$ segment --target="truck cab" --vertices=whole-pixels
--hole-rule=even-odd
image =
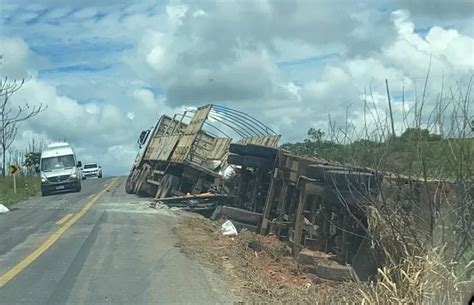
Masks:
[[[51,143],[41,154],[40,165],[39,169],[41,178],[41,185],[42,195],[44,196],[54,192],[58,192],[67,190],[80,191],[81,189],[82,173],[81,169],[82,165],[80,161],[77,161],[75,152],[71,146],[67,143]]]

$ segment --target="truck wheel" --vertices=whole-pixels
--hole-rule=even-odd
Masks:
[[[236,154],[229,154],[227,160],[227,161],[229,164],[242,166],[243,164],[244,157],[240,155]]]
[[[229,146],[229,152],[234,154],[243,155],[245,154],[246,150],[246,145],[244,144],[235,143],[231,143]]]
[[[236,228],[238,232],[239,232],[244,229],[246,229],[251,232],[256,232],[257,230],[257,226],[248,224],[233,220],[231,220],[234,225]]]
[[[159,186],[157,191],[156,198],[161,199],[169,197],[172,193],[174,191],[178,189],[180,182],[180,178],[176,176],[169,174],[165,174],[162,179]]]
[[[305,173],[308,178],[315,179],[321,181],[325,181],[326,176],[326,172],[330,170],[339,170],[343,169],[342,167],[329,165],[309,165],[306,169],[306,173]]]
[[[126,193],[130,194],[134,194],[134,189],[135,187],[132,181],[133,171],[132,174],[131,172],[127,178],[125,185],[125,189]]]
[[[227,218],[231,219],[232,221],[236,221],[256,226],[261,222],[262,217],[262,213],[257,213],[250,211],[233,207],[225,206],[223,206],[221,211],[221,215],[225,216]]]
[[[273,168],[274,164],[274,160],[270,159],[260,158],[262,157],[248,156],[244,156],[243,161],[243,166],[254,168],[263,169],[269,170]]]
[[[265,146],[253,144],[247,144],[245,150],[245,154],[248,155],[266,158],[273,159],[276,157],[277,153],[278,150],[276,148],[272,147]]]

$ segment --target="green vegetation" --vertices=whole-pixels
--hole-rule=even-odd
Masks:
[[[424,176],[435,178],[470,179],[474,178],[474,139],[444,139],[440,136],[432,133],[425,129],[409,128],[399,137],[390,137],[386,140],[379,142],[371,140],[362,139],[343,144],[324,139],[324,132],[311,128],[306,139],[302,142],[286,143],[280,147],[298,155],[309,157],[316,157],[366,167],[371,167],[380,170],[409,175]]]
[[[3,204],[8,207],[37,194],[40,190],[41,185],[40,178],[36,176],[16,176],[17,190],[17,194],[14,193],[13,184],[13,176],[7,176],[5,177],[0,177],[0,204]]]

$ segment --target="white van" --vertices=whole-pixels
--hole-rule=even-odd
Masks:
[[[40,165],[41,185],[42,195],[44,196],[52,192],[67,190],[81,191],[82,174],[81,167],[82,166],[81,162],[76,160],[76,156],[71,146],[67,143],[55,143],[48,145],[47,149],[43,150],[41,154]]]

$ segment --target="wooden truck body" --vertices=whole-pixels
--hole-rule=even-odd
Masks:
[[[154,128],[137,157],[127,180],[126,189],[127,193],[138,193],[161,198],[189,193],[204,193],[219,187],[222,176],[222,171],[227,164],[228,147],[235,135],[240,143],[251,143],[273,147],[277,145],[280,136],[275,133],[271,129],[247,114],[221,106],[209,104],[171,117],[164,115],[158,120]]]

